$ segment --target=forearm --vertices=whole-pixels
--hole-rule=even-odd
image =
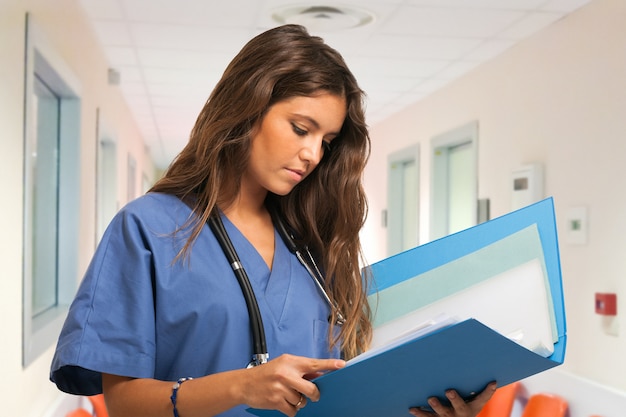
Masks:
[[[256,408],[277,410],[288,416],[293,417],[307,402],[305,397],[313,401],[318,401],[320,395],[316,385],[304,377],[338,369],[346,365],[344,361],[335,359],[313,359],[285,354],[261,366],[218,373],[184,382],[178,390],[176,402],[180,417],[206,417],[216,415],[239,405],[246,405]],[[151,379],[137,379],[103,374],[103,387],[108,408],[111,417],[173,417],[171,400],[173,381],[168,382]]]
[[[173,417],[173,406],[170,398],[172,394],[172,388],[175,381],[162,381],[151,379],[134,379],[110,375],[103,375],[103,388],[110,417],[123,417],[131,415],[135,417]],[[178,389],[176,403],[180,417],[206,417],[216,415],[243,403],[240,386],[244,370],[237,370],[207,376],[187,381]]]

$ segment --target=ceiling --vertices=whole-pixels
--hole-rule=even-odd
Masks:
[[[340,2],[329,0],[298,1],[276,0],[80,0],[102,45],[110,66],[119,76],[119,86],[143,135],[157,166],[164,169],[186,143],[196,117],[227,64],[248,40],[260,32],[280,24],[271,17],[277,10],[289,6],[342,6],[368,12],[373,17],[368,25],[342,30],[309,29],[311,33],[322,37],[343,55],[367,95],[367,121],[371,125],[425,97],[448,83],[589,2],[589,0],[344,0]]]

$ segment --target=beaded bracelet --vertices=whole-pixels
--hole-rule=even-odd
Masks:
[[[172,390],[172,394],[170,398],[173,406],[173,416],[175,417],[179,417],[179,416],[177,408],[177,396],[178,390],[182,384],[186,381],[194,379],[191,377],[185,377],[187,378],[182,378],[178,379],[178,381],[173,384]]]

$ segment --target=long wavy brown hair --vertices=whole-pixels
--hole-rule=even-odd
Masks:
[[[267,197],[302,241],[312,250],[325,271],[327,292],[347,320],[336,338],[329,335],[331,345],[339,343],[344,356],[350,358],[366,349],[371,339],[370,309],[366,298],[369,279],[361,275],[360,266],[362,255],[359,234],[367,213],[367,203],[362,185],[362,174],[370,152],[370,139],[365,121],[363,105],[364,93],[339,53],[298,25],[285,25],[267,31],[250,40],[229,65],[202,110],[191,133],[189,142],[150,191],[173,194],[185,201],[193,201],[194,217],[186,227],[190,234],[179,256],[186,257],[216,205],[225,206],[237,196],[242,175],[247,166],[251,140],[268,110],[273,104],[292,97],[330,93],[346,99],[347,114],[340,133],[313,172],[286,196],[271,194]],[[331,321],[335,322],[336,314],[333,310]]]

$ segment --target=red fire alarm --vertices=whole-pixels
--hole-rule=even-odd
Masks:
[[[617,313],[617,297],[615,293],[595,293],[595,311],[597,314],[609,316],[615,316]]]

